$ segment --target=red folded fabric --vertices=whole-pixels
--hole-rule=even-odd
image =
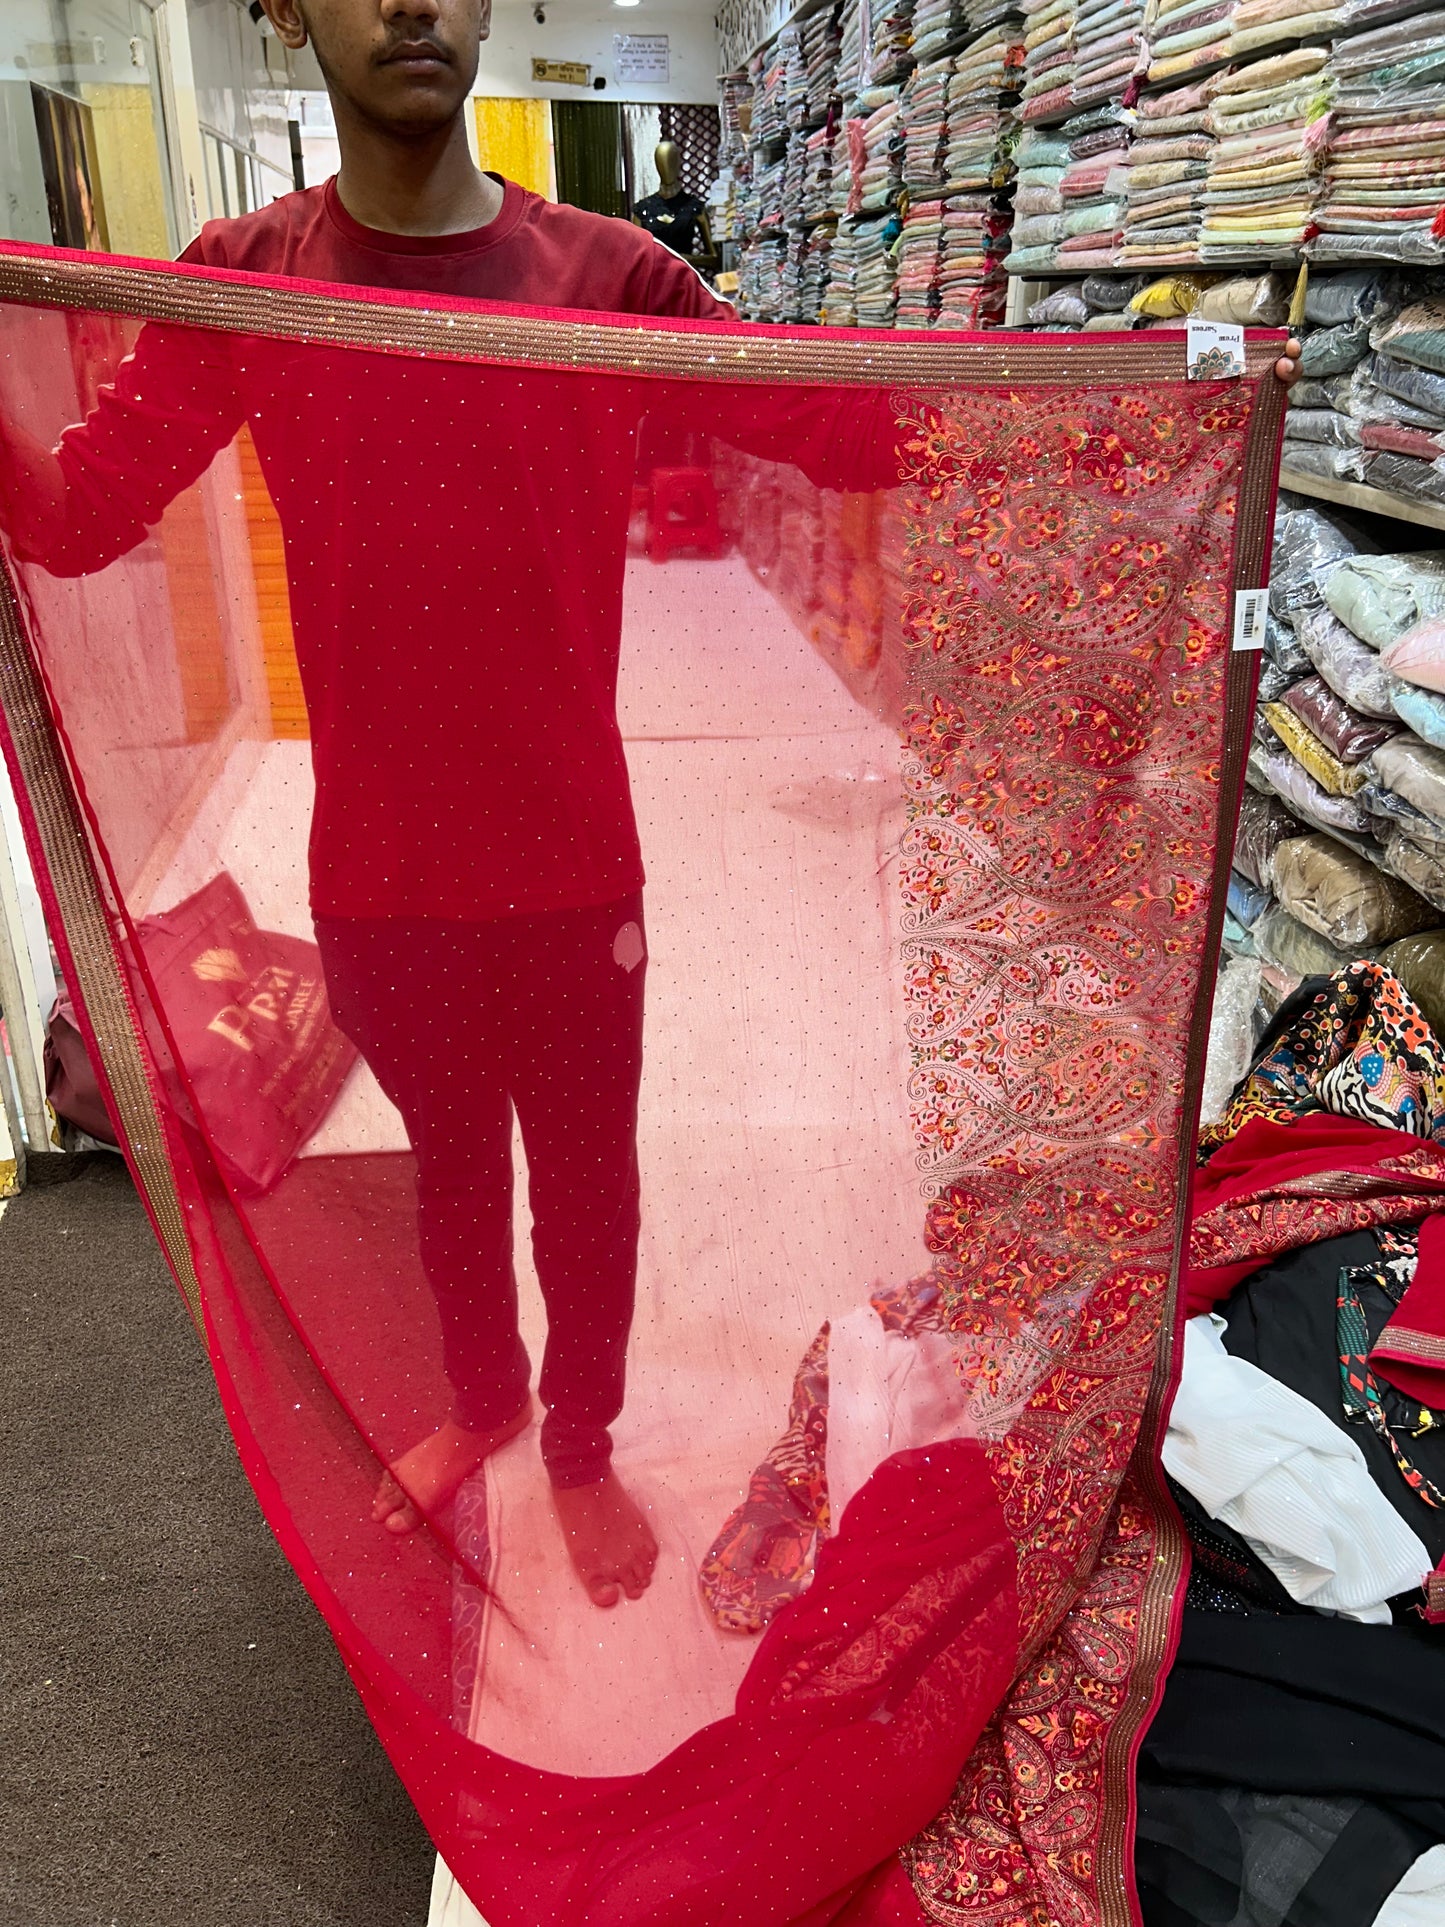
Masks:
[[[1438,1212],[1424,1220],[1419,1235],[1419,1255],[1415,1275],[1402,1300],[1370,1354],[1370,1364],[1406,1396],[1435,1410],[1445,1408],[1445,1212]]]
[[[1187,1317],[1209,1310],[1256,1270],[1286,1252],[1353,1230],[1418,1223],[1445,1209],[1445,1148],[1422,1138],[1327,1113],[1308,1113],[1286,1123],[1254,1117],[1195,1174],[1188,1249],[1182,1275]],[[1428,1335],[1429,1321],[1438,1318],[1441,1363],[1445,1366],[1445,1287],[1422,1291],[1408,1328]],[[1433,1230],[1428,1241],[1422,1238],[1422,1272],[1433,1277],[1439,1232]],[[1402,1340],[1402,1350],[1419,1370],[1421,1351]],[[1381,1366],[1394,1383],[1400,1383],[1392,1363]],[[1433,1255],[1428,1268],[1423,1260],[1426,1243]]]

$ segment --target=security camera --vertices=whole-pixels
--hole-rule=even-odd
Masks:
[[[533,16],[537,25],[545,25],[546,17],[545,7],[539,3],[534,5],[533,12]]]

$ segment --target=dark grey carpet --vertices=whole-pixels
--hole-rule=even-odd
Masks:
[[[433,1855],[421,1825],[380,1750],[322,1624],[271,1539],[236,1460],[204,1358],[119,1161],[95,1158],[72,1182],[29,1190],[0,1216],[0,1450],[7,1517],[0,1552],[0,1923],[5,1927],[422,1927]]]

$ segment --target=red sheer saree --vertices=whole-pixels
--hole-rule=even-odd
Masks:
[[[65,954],[137,1180],[207,1345],[246,1470],[441,1851],[492,1927],[1127,1919],[1131,1754],[1159,1681],[1183,1547],[1154,1475],[1186,1172],[1254,657],[1230,649],[1234,592],[1263,581],[1281,399],[1262,338],[1241,381],[1186,382],[1182,339],[793,334],[460,306],[10,249],[0,259],[7,566],[0,671],[10,759]],[[370,1517],[381,1468],[527,1371],[506,1337],[514,1107],[535,1210],[534,1254],[515,1236],[520,1332],[542,1373],[552,1480],[566,1483],[610,1429],[617,1473],[649,1510],[661,1557],[645,1597],[599,1611],[569,1565],[533,1424],[402,1536]],[[635,1133],[618,1041],[641,1012],[640,855],[646,869],[647,1009]],[[594,1173],[636,1144],[641,1242]],[[774,1451],[805,1350],[827,1391]],[[722,1529],[781,1491],[797,1530]],[[615,1420],[600,1389],[622,1346],[627,1393]]]

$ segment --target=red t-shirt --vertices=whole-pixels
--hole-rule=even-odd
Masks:
[[[399,236],[365,228],[344,209],[333,181],[283,197],[255,214],[209,222],[180,258],[216,268],[380,288],[531,305],[672,318],[735,319],[732,308],[719,300],[688,264],[635,225],[548,201],[505,180],[503,206],[486,228],[438,237]]]
[[[39,529],[21,547],[59,573],[84,573],[133,546],[246,423],[284,528],[293,630],[308,709],[316,787],[310,845],[311,905],[319,916],[485,919],[609,902],[640,889],[644,877],[616,709],[628,521],[642,419],[725,438],[844,487],[883,487],[897,477],[889,397],[612,377],[507,364],[486,366],[152,324],[84,424],[66,432],[58,451],[68,490],[65,530]],[[499,218],[481,231],[429,239],[381,235],[352,221],[328,183],[241,219],[208,224],[186,258],[212,267],[399,290],[666,317],[732,319],[686,263],[631,224],[552,204],[507,183]]]
[[[318,526],[308,555],[287,534],[295,620],[319,786],[311,842],[312,905],[318,915],[496,917],[610,901],[642,888],[644,876],[616,711],[625,522],[596,511],[630,496],[632,442],[607,422],[577,421],[571,433],[530,420],[546,382],[534,382],[531,398],[503,373],[466,384],[492,420],[475,440],[461,432],[447,390],[462,387],[451,370],[433,403],[470,461],[468,520],[446,530],[450,553],[420,554],[415,523],[387,585],[342,562],[361,592],[335,596],[313,564],[339,552],[331,532]],[[735,319],[687,263],[632,224],[552,202],[505,181],[502,210],[484,229],[437,237],[394,236],[358,224],[329,181],[242,218],[209,223],[182,258],[217,268],[525,305],[665,317]],[[379,532],[438,485],[431,472],[393,489],[392,513],[343,486],[336,507]],[[289,463],[271,458],[265,466],[289,531],[314,523],[312,503],[297,500]],[[352,454],[356,466],[408,475],[410,464],[389,459],[375,417]],[[473,630],[476,649],[437,648],[414,606],[425,598],[451,633]],[[418,403],[416,369],[393,363],[379,378],[403,400]],[[426,410],[411,410],[418,446],[427,432]],[[524,470],[541,481],[541,497],[518,482]]]

